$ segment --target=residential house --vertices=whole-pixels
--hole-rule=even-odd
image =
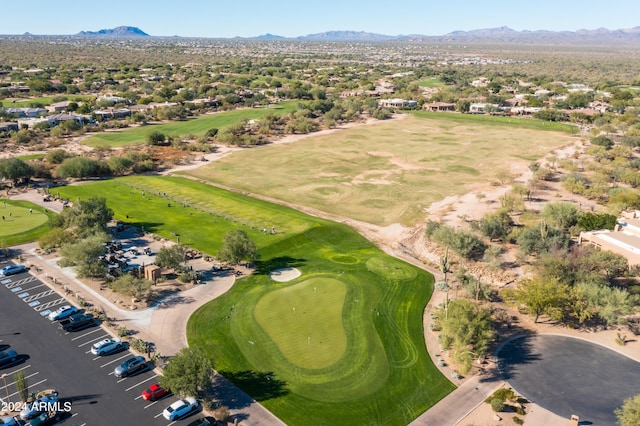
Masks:
[[[18,123],[14,122],[0,122],[0,133],[8,133],[12,131],[18,131],[19,127]]]
[[[61,102],[53,103],[45,108],[50,112],[60,112],[67,111],[68,106],[73,102],[71,101],[63,101]]]
[[[5,108],[5,112],[9,115],[16,118],[33,118],[43,114],[47,113],[47,110],[43,108],[31,108],[21,107],[15,108]]]
[[[455,104],[453,103],[439,102],[435,102],[426,104],[428,103],[423,104],[423,109],[433,112],[450,112],[455,111]]]
[[[93,115],[101,121],[105,121],[111,119],[122,119],[132,115],[131,109],[127,108],[114,108],[110,107],[105,109],[97,110],[93,111]]]
[[[397,98],[392,98],[390,99],[382,99],[378,101],[379,105],[383,107],[398,108],[411,108],[417,106],[417,101],[401,99]]]
[[[618,219],[618,223],[613,231],[609,230],[602,230],[581,232],[579,238],[579,244],[590,244],[600,249],[610,251],[624,256],[627,260],[630,267],[636,266],[640,266],[640,211],[634,211],[632,212],[623,212]]]

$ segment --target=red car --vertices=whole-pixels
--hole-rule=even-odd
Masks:
[[[160,399],[170,394],[170,390],[166,389],[162,387],[157,383],[155,383],[141,393],[144,400],[151,401],[155,401]]]

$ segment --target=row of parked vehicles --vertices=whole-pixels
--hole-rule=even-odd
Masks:
[[[58,393],[53,390],[38,396],[34,403],[25,405],[17,417],[8,416],[0,418],[0,425],[19,426],[43,426],[56,423],[60,420],[60,416],[66,414],[54,409],[60,404]],[[99,320],[91,314],[72,305],[65,305],[49,313],[47,317],[50,321],[58,323],[59,328],[67,332],[79,331],[99,324]],[[186,397],[176,401],[164,409],[162,413],[163,417],[170,421],[183,419],[199,411],[201,406],[195,397]],[[142,356],[131,356],[114,368],[114,377],[121,378],[132,376],[150,369],[146,359]],[[117,338],[109,337],[92,344],[90,352],[96,356],[108,356],[128,349],[128,344]],[[142,398],[147,401],[157,401],[172,395],[171,391],[155,382],[142,392]],[[0,352],[0,368],[17,361],[20,357],[16,351],[8,348]],[[24,272],[28,270],[24,265],[10,265],[0,269],[0,278]],[[206,425],[211,423],[206,419],[201,419],[193,423],[199,425]]]
[[[163,410],[163,416],[168,420],[172,421],[181,419],[190,415],[196,412],[200,409],[200,405],[196,399],[192,397],[189,397],[178,400]],[[149,367],[146,359],[142,356],[135,356],[125,360],[114,369],[114,376],[118,378],[129,377],[147,370]],[[118,338],[107,338],[93,344],[90,351],[93,355],[100,356],[107,356],[127,349],[127,345]],[[163,387],[158,383],[155,383],[146,388],[142,393],[142,398],[147,401],[157,401],[171,395],[171,391]]]

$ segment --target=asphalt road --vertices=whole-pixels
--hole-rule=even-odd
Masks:
[[[6,385],[0,380],[0,398],[4,401],[20,401],[12,374],[18,371],[23,371],[28,381],[31,393],[47,389],[57,389],[62,400],[72,402],[71,419],[66,419],[65,424],[88,425],[169,425],[175,423],[165,420],[161,415],[163,409],[178,399],[173,395],[153,404],[143,400],[140,395],[144,389],[159,380],[152,369],[128,378],[118,379],[113,375],[114,368],[125,359],[134,355],[126,351],[103,357],[96,357],[89,352],[92,344],[110,335],[103,328],[96,326],[68,334],[46,318],[48,312],[67,302],[57,293],[28,273],[24,273],[0,279],[0,349],[12,348],[18,352],[20,359],[13,364],[0,367],[0,374],[6,373]],[[199,414],[176,423],[184,426],[203,415]]]
[[[622,405],[625,399],[640,393],[640,363],[602,346],[579,339],[554,335],[538,335],[519,338],[507,343],[499,353],[500,369],[506,381],[518,392],[526,398],[563,417],[568,418],[573,414],[579,415],[581,424],[606,425],[616,425],[614,410]]]

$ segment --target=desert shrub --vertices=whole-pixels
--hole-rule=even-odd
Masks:
[[[494,399],[492,399],[490,404],[494,412],[500,412],[504,410],[505,405],[503,400],[496,398]]]

